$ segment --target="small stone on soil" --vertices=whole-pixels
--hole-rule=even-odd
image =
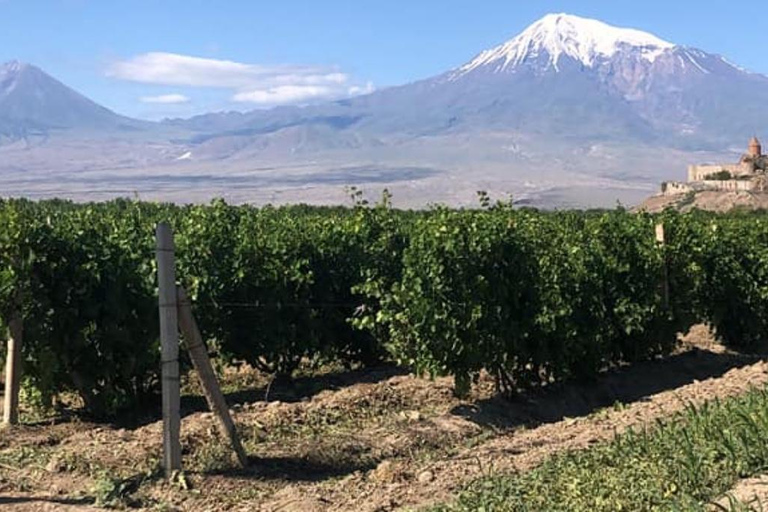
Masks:
[[[422,472],[417,476],[417,481],[422,484],[425,484],[430,482],[434,480],[434,475],[432,471],[426,470]]]
[[[66,470],[66,463],[62,460],[57,457],[53,457],[48,463],[45,468],[47,472],[52,473],[58,473],[62,472]]]
[[[417,422],[421,420],[422,416],[420,412],[418,411],[402,411],[401,413],[400,411],[400,416],[407,420]]]
[[[393,483],[403,478],[403,471],[399,464],[397,464],[389,460],[384,460],[370,473],[369,478],[370,480],[381,483]]]

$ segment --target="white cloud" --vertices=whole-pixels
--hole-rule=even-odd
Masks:
[[[281,105],[299,103],[310,101],[316,99],[329,98],[333,96],[335,91],[332,88],[324,86],[302,85],[285,85],[267,89],[260,89],[236,93],[233,97],[233,100],[239,102],[248,102],[263,105]]]
[[[140,101],[144,103],[157,104],[175,104],[188,103],[190,100],[190,98],[184,95],[180,94],[164,94],[166,95],[150,96],[145,96],[140,98]]]
[[[369,82],[364,85],[366,86],[353,85],[349,87],[347,91],[349,96],[353,96],[371,93],[375,91],[375,85],[371,82]]]
[[[348,75],[332,67],[289,65],[268,65],[248,64],[232,61],[211,59],[161,52],[150,52],[113,63],[107,70],[107,75],[117,79],[156,85],[216,88],[232,90],[232,101],[250,102],[262,105],[277,105],[343,97],[370,92],[373,85],[361,86],[353,83]]]

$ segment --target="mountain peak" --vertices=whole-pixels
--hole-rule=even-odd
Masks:
[[[0,65],[0,98],[9,94],[16,88],[19,76],[29,65],[16,60],[13,60]]]
[[[18,60],[14,59],[4,63],[1,67],[5,69],[11,70],[15,70],[20,69],[23,67],[27,66],[27,64]]]
[[[142,123],[122,117],[99,105],[71,89],[33,65],[14,60],[0,65],[0,136],[9,135],[14,138],[28,134],[46,133],[50,130],[73,129],[109,129],[131,129],[142,126]]]
[[[588,67],[593,67],[598,58],[609,58],[623,50],[638,50],[641,57],[652,62],[661,54],[675,45],[646,32],[634,29],[616,27],[596,20],[563,13],[547,15],[532,24],[516,37],[505,43],[482,53],[473,60],[457,70],[457,75],[463,75],[475,69],[489,66],[495,73],[516,67],[526,61],[546,57],[545,65],[558,71],[558,62],[562,56],[568,56]]]
[[[0,77],[10,75],[14,75],[19,73],[31,66],[26,63],[16,60],[12,60],[0,65]]]

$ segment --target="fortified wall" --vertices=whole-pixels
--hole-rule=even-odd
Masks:
[[[663,182],[661,189],[662,195],[675,195],[708,190],[737,191],[766,191],[766,171],[768,171],[768,155],[762,154],[762,146],[757,138],[753,137],[749,143],[747,152],[743,155],[738,163],[732,164],[719,164],[689,165],[687,182]]]
[[[736,164],[718,164],[690,165],[688,168],[688,182],[708,181],[709,176],[721,173],[728,172],[732,177],[747,176],[752,175],[752,170],[750,166],[742,163]]]
[[[662,195],[675,195],[708,190],[739,191],[762,191],[757,181],[749,180],[703,180],[686,183],[678,182],[667,182],[662,184]]]

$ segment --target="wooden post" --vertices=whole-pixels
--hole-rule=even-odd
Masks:
[[[227,404],[219,385],[203,340],[193,315],[189,298],[184,288],[179,285],[178,290],[178,297],[179,325],[189,354],[200,378],[205,396],[211,410],[217,417],[222,434],[228,438],[231,445],[236,454],[241,467],[246,467],[248,462],[247,457],[239,438]]]
[[[4,400],[3,421],[4,425],[14,425],[18,423],[18,409],[20,385],[21,381],[22,363],[23,323],[19,313],[15,313],[9,323],[9,332],[10,336],[7,343],[5,378],[5,393]]]
[[[170,478],[174,472],[181,469],[180,420],[180,383],[178,353],[179,346],[175,265],[175,253],[173,235],[170,225],[163,222],[158,224],[156,232],[157,248],[156,254],[158,275],[161,346],[162,398],[163,426],[163,445],[164,451],[163,460],[166,476]]]
[[[662,290],[663,306],[668,309],[670,301],[670,296],[667,264],[665,259],[662,272]],[[665,243],[665,232],[663,224],[661,223],[656,225],[655,232],[657,244],[663,249]]]

